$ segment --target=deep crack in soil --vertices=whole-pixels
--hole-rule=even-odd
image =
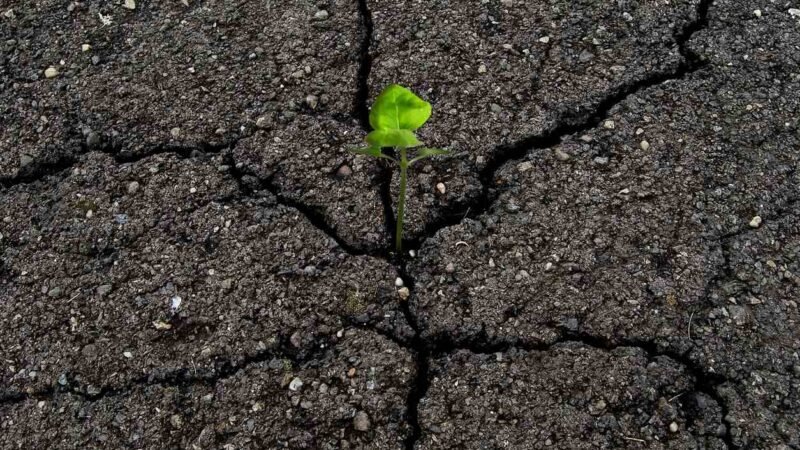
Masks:
[[[655,343],[643,341],[614,344],[599,337],[577,334],[564,329],[561,339],[546,345],[517,342],[493,342],[474,336],[463,339],[448,333],[426,339],[422,338],[418,319],[408,306],[414,295],[414,280],[406,271],[406,253],[398,255],[391,253],[395,243],[390,241],[386,253],[381,256],[394,263],[411,293],[411,297],[403,303],[403,311],[415,334],[407,348],[414,354],[417,370],[415,383],[408,397],[407,411],[412,432],[405,441],[406,449],[413,450],[420,439],[423,431],[419,419],[419,404],[426,396],[431,382],[430,366],[431,358],[463,350],[475,353],[490,353],[505,352],[513,348],[528,350],[548,351],[555,345],[570,342],[578,342],[591,347],[609,351],[619,347],[634,347],[644,350],[650,359],[660,356],[666,356],[682,364],[694,378],[696,391],[706,394],[721,406],[726,433],[722,438],[728,448],[734,449],[730,425],[725,418],[728,414],[728,407],[724,399],[716,392],[716,387],[728,380],[709,373],[696,365],[684,355],[669,351],[660,351]],[[473,201],[443,215],[441,219],[428,224],[421,238],[404,242],[405,250],[419,250],[428,239],[444,228],[458,224],[467,218],[474,218],[490,210],[498,196],[491,188],[497,171],[507,163],[521,159],[532,150],[555,147],[568,136],[586,131],[599,125],[613,108],[630,96],[658,84],[681,79],[707,66],[701,57],[688,49],[687,44],[693,35],[707,26],[709,9],[714,0],[702,0],[697,7],[697,19],[675,34],[674,38],[683,60],[675,71],[654,74],[644,79],[618,89],[599,103],[592,113],[576,117],[563,117],[560,125],[541,135],[528,137],[514,144],[499,148],[480,174],[481,194]],[[368,33],[363,45],[359,84],[358,114],[365,132],[369,132],[367,100],[369,96],[367,80],[369,76],[371,60],[369,52],[372,31],[372,18],[365,0],[359,0],[362,19]],[[381,186],[381,197],[386,215],[388,235],[393,236],[391,232],[396,224],[391,194],[392,167],[387,167],[388,175]]]

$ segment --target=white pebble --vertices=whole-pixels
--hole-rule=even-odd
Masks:
[[[482,74],[487,72],[487,69],[485,65],[481,64],[478,69],[478,73],[480,73]]]
[[[550,39],[550,37],[549,36],[545,36],[538,39],[538,41],[542,43],[549,43]]]
[[[399,288],[404,286],[404,282],[401,277],[397,277],[395,281],[395,286]]]
[[[437,191],[441,194],[444,195],[446,192],[446,188],[445,184],[440,182],[436,186]]]
[[[297,391],[302,388],[303,384],[302,380],[300,378],[296,377],[294,378],[293,378],[289,385],[289,389],[292,391]]]
[[[135,0],[125,0],[124,3],[124,7],[130,10],[134,10],[136,7],[136,5]]]
[[[614,129],[615,127],[615,122],[612,120],[606,120],[604,123],[604,128],[609,129]]]
[[[676,433],[677,432],[679,428],[677,423],[676,422],[672,422],[669,427],[669,429],[672,433]]]
[[[49,79],[56,77],[59,73],[57,69],[56,68],[51,66],[47,68],[44,72],[45,77]]]
[[[749,223],[749,226],[753,228],[759,228],[762,223],[762,218],[759,216],[754,216]]]
[[[81,48],[82,52],[87,52],[91,50],[91,45],[89,44],[82,44]]]
[[[645,140],[642,140],[640,143],[640,148],[645,151],[649,150],[650,146],[649,142]]]
[[[754,13],[756,17],[762,17],[762,13],[760,9],[756,9],[755,11],[754,9]]]
[[[177,311],[180,307],[182,302],[182,298],[179,296],[173,296],[170,301],[170,308],[173,312]]]
[[[130,351],[125,351],[123,354],[124,357],[130,359],[134,356],[133,355]]]

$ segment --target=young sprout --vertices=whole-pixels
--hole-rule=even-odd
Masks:
[[[400,183],[397,213],[395,242],[398,255],[402,250],[402,243],[408,168],[418,161],[433,156],[447,154],[446,150],[424,147],[413,132],[424,124],[430,117],[432,108],[430,104],[400,85],[391,84],[376,99],[370,112],[369,121],[373,131],[366,136],[367,147],[353,150],[352,152],[363,155],[391,160],[398,163],[400,170]],[[383,148],[395,148],[394,156],[383,153]],[[415,149],[413,157],[409,156],[409,149]]]

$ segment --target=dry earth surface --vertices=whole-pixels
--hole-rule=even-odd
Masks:
[[[439,449],[799,449],[800,445],[800,3],[794,0],[622,0],[613,2],[548,0],[186,0],[1,0],[0,5],[0,449],[251,449],[262,448]],[[391,166],[349,154],[368,131],[368,104],[391,82],[403,83],[433,104],[435,114],[420,136],[426,143],[454,151],[418,167],[411,179],[405,254],[392,254],[398,175]]]

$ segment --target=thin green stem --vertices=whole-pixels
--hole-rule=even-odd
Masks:
[[[396,224],[396,250],[399,255],[402,251],[403,225],[404,223],[404,214],[406,197],[407,181],[407,172],[408,164],[407,153],[405,148],[399,148],[400,154],[400,183]]]

